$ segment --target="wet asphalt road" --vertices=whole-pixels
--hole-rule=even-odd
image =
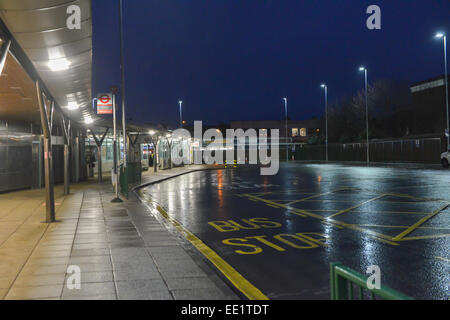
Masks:
[[[194,172],[142,189],[145,193],[158,203],[173,217],[210,247],[249,281],[271,299],[330,299],[329,262],[339,262],[364,274],[369,265],[378,265],[381,270],[381,283],[417,299],[449,299],[450,227],[450,171],[391,168],[372,168],[338,165],[283,163],[277,176],[260,176],[258,167],[244,167],[235,169]]]

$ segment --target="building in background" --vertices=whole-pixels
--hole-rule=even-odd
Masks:
[[[411,127],[409,131],[414,134],[422,134],[435,133],[443,136],[447,123],[447,122],[445,88],[444,75],[413,84],[410,88],[412,96],[412,106],[409,115],[404,116],[409,118],[409,123]]]
[[[262,134],[266,133],[270,137],[270,129],[278,129],[280,140],[284,142],[286,137],[288,138],[288,142],[299,143],[306,143],[311,137],[320,135],[322,131],[320,119],[311,119],[309,120],[288,120],[287,125],[287,136],[286,133],[286,124],[284,120],[241,121],[232,121],[230,124],[231,129],[241,129],[246,130],[252,128],[256,130],[258,134]]]

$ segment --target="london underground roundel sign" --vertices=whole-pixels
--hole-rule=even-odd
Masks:
[[[110,93],[102,93],[97,96],[97,114],[112,114],[112,94]]]

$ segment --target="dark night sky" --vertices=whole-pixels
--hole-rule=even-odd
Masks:
[[[388,0],[384,1],[334,0],[124,0],[125,64],[126,71],[127,115],[135,121],[163,122],[175,126],[179,121],[178,100],[183,99],[184,120],[200,120],[212,124],[233,120],[268,119],[282,119],[284,115],[283,95],[289,99],[289,116],[293,119],[305,119],[323,114],[323,95],[319,84],[324,81],[328,84],[330,102],[354,94],[363,87],[363,75],[357,71],[360,64],[368,67],[369,81],[386,78],[412,83],[443,74],[443,42],[432,38],[437,30],[450,31],[450,0]],[[93,5],[93,93],[106,92],[112,83],[120,84],[118,11],[118,0],[94,0]],[[371,31],[366,28],[366,8],[372,4],[380,5],[382,12],[382,31]]]

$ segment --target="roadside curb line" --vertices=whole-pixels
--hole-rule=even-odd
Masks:
[[[175,219],[170,216],[158,203],[151,201],[154,208],[148,203],[144,202],[138,191],[139,189],[186,174],[201,171],[212,170],[229,169],[227,168],[205,168],[201,169],[195,169],[188,171],[169,177],[134,187],[132,190],[140,201],[142,203],[152,212],[157,211],[160,216],[173,227],[177,230],[179,234],[183,236],[191,245],[197,249],[199,253],[215,266],[215,267],[235,288],[250,300],[268,300],[270,299],[251,283],[212,249]]]
[[[149,182],[142,184],[136,186],[131,189],[134,192],[142,188],[152,185],[168,180],[174,178],[187,174],[195,172],[213,170],[223,170],[232,169],[234,168],[229,168],[222,167],[218,168],[208,168],[194,169],[167,177],[162,178],[158,180]]]

